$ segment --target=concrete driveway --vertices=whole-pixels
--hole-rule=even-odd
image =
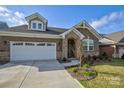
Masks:
[[[10,88],[8,87],[15,88],[47,88],[78,88],[82,87],[79,82],[70,76],[69,74],[60,63],[59,64],[57,60],[52,60],[48,61],[30,62],[10,63],[0,66],[0,88],[5,87]]]

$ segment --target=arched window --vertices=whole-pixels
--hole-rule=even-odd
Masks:
[[[94,49],[94,41],[91,39],[84,39],[83,41],[82,39],[83,46],[83,50],[86,51],[93,51]]]

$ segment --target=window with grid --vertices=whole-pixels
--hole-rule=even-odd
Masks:
[[[85,39],[82,41],[83,45],[83,50],[86,51],[93,51],[94,49],[94,41],[91,39]]]

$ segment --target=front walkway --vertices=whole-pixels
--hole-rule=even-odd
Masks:
[[[75,66],[80,65],[80,61],[78,60],[71,60],[71,62],[63,63],[61,63],[65,68]]]
[[[40,88],[38,87],[44,88],[42,87],[49,88],[80,88],[82,87],[79,82],[70,76],[69,74],[60,63],[57,62],[59,61],[53,60],[51,61],[34,62],[20,63],[9,63],[5,65],[1,66],[0,67],[0,87],[16,87],[33,88]]]

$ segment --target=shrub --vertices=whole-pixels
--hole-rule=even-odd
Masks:
[[[106,52],[105,51],[102,55],[103,59],[107,60],[108,58],[108,56]]]
[[[95,72],[93,71],[85,71],[81,73],[84,75],[82,76],[91,76],[95,74]]]
[[[84,66],[82,65],[87,64],[92,65],[93,63],[93,59],[89,54],[86,58],[84,55],[82,55],[80,60],[81,62],[81,66]]]
[[[89,61],[93,60],[92,59],[92,58],[89,54],[87,57],[88,62]]]
[[[101,54],[97,57],[101,60],[103,60],[103,56]]]
[[[73,71],[75,73],[79,72],[78,71],[78,68],[74,68]]]
[[[85,68],[89,68],[91,66],[88,64],[83,64],[84,69]]]
[[[121,59],[124,59],[124,53],[121,57]]]
[[[87,58],[88,60],[88,62],[86,62],[90,65],[93,65],[94,61],[93,56],[92,58],[89,54]]]
[[[103,52],[103,53],[99,55],[99,59],[102,60],[108,60],[109,58],[106,52]]]
[[[67,59],[65,57],[61,60],[63,61],[67,61]]]
[[[94,55],[92,58],[94,59],[92,60],[97,60],[98,57]]]

